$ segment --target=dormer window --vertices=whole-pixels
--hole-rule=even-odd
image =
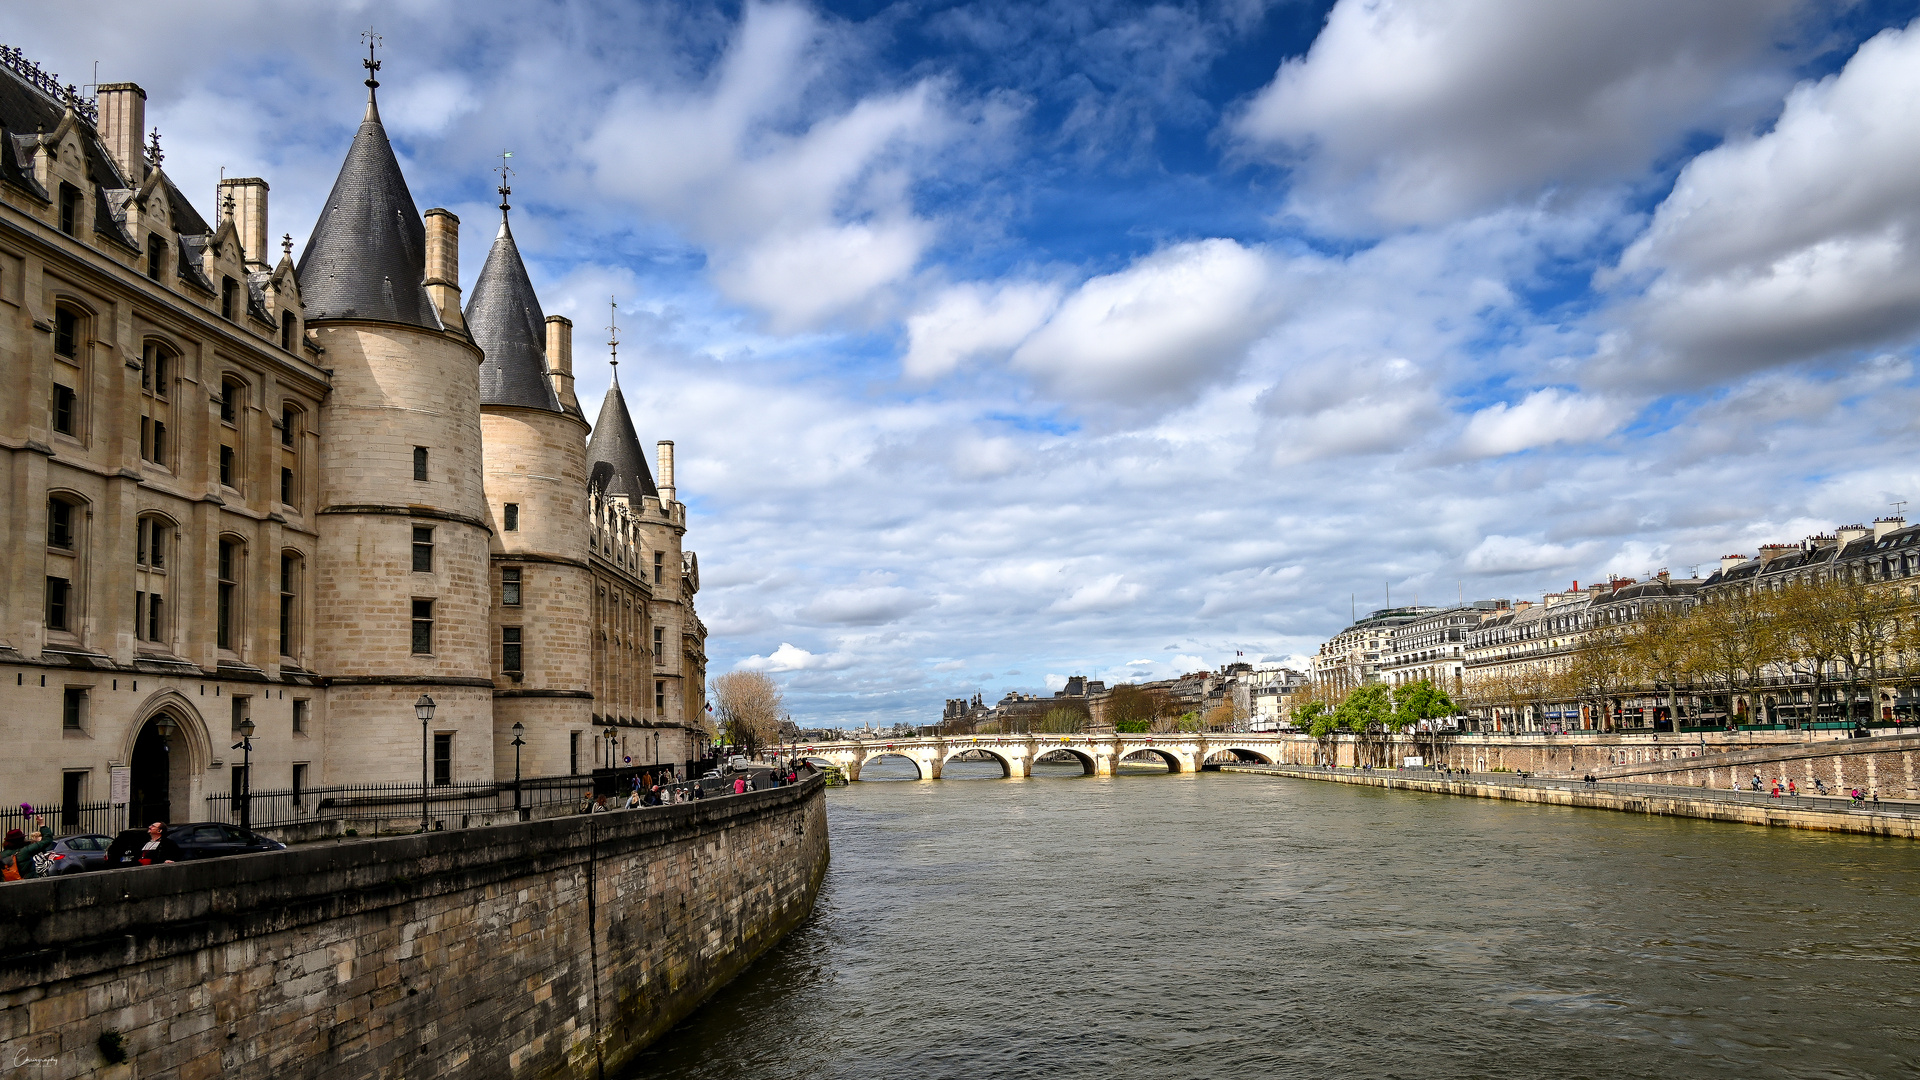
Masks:
[[[59,185],[59,227],[62,232],[77,238],[79,231],[80,190],[73,185],[64,182]]]
[[[280,342],[283,350],[292,351],[298,334],[298,318],[291,312],[282,312]]]
[[[167,246],[166,242],[157,234],[149,234],[147,245],[145,274],[152,280],[159,281],[161,277]]]
[[[237,306],[238,283],[232,278],[223,276],[221,290],[221,317],[231,320],[235,318]]]

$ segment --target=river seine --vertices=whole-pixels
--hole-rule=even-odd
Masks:
[[[1517,1077],[1888,1077],[1920,1075],[1920,845],[1242,775],[1079,777],[1079,768],[1040,767],[1031,781],[999,780],[997,766],[954,763],[940,783],[875,782],[913,772],[875,763],[861,782],[828,793],[832,862],[813,920],[646,1053],[630,1075],[654,1078],[856,1078]]]

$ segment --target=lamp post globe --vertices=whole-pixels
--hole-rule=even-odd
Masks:
[[[429,815],[428,806],[429,724],[435,712],[435,703],[431,697],[423,693],[415,703],[416,715],[422,725],[422,806],[421,831],[425,834],[429,829]]]

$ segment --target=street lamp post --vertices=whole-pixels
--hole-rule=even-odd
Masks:
[[[250,829],[250,798],[251,778],[250,763],[251,737],[256,729],[254,723],[249,718],[242,721],[238,729],[242,737],[240,742],[233,745],[231,749],[241,749],[243,753],[242,784],[239,811],[239,823],[242,828]]]
[[[521,748],[524,744],[523,736],[525,728],[521,722],[515,722],[512,726],[513,738],[511,744],[515,750],[514,809],[520,811],[522,802],[521,785]]]
[[[428,809],[429,725],[435,710],[435,703],[430,696],[423,694],[415,703],[416,716],[422,722],[422,814],[421,829],[423,833],[429,831],[429,813]]]

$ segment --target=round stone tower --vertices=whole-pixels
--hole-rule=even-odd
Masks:
[[[588,426],[576,405],[569,409],[556,391],[557,372],[570,371],[570,358],[546,356],[547,324],[507,221],[509,188],[502,186],[501,224],[465,312],[466,323],[486,357],[480,368],[480,407],[489,513],[494,527],[489,585],[493,596],[495,774],[504,781],[514,777],[513,724],[524,725],[519,767],[525,776],[554,775],[592,767],[577,750],[590,736],[594,702],[591,687],[593,583],[589,565],[586,446]]]
[[[444,311],[428,293],[428,237],[379,118],[371,76],[366,114],[297,268],[309,329],[333,378],[321,415],[319,539],[314,568],[315,660],[330,677],[324,724],[328,781],[413,781],[425,772],[437,783],[490,780],[495,776],[489,608],[489,511],[484,484],[479,378],[482,354],[458,323],[457,299]],[[435,263],[451,258],[451,225],[436,220]],[[437,706],[424,734],[414,706],[425,695]],[[445,274],[436,273],[433,288],[446,291]]]

